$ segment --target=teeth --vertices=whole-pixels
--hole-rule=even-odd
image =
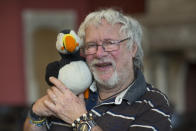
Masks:
[[[95,65],[99,67],[106,66],[111,66],[111,63],[104,63],[102,64],[97,64]]]

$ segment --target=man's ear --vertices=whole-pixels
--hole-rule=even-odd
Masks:
[[[138,47],[136,43],[134,42],[131,48],[131,52],[133,53],[131,53],[133,58],[137,55],[136,54]]]

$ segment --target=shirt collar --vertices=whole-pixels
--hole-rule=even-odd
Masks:
[[[123,98],[127,100],[128,100],[129,104],[131,104],[138,99],[145,93],[147,89],[146,88],[146,81],[145,81],[143,73],[139,70],[136,70],[136,78],[134,83],[133,84],[126,93]]]
[[[135,82],[136,81],[132,82],[131,86],[130,84],[129,87],[118,95],[116,96],[115,100],[115,104],[117,104],[117,105],[122,103],[122,99],[123,100],[125,95],[127,92],[132,86]]]
[[[93,82],[90,86],[89,88],[92,92],[96,92],[97,91],[96,82],[94,80]]]

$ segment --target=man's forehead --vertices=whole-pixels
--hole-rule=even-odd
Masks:
[[[85,31],[85,41],[91,41],[91,39],[94,40],[94,39],[98,39],[102,41],[102,40],[106,39],[111,40],[109,39],[114,40],[119,38],[124,38],[124,34],[121,32],[120,31],[122,25],[120,24],[113,24],[115,25],[106,22],[102,22],[104,23],[96,25],[94,24],[89,24]]]

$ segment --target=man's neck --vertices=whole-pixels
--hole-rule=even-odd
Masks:
[[[123,81],[119,82],[120,83],[112,87],[108,87],[97,83],[97,85],[99,96],[99,98],[100,96],[99,101],[103,101],[102,100],[110,98],[115,97],[129,86],[134,80],[134,75],[130,77],[128,77],[132,79],[127,79],[127,81]]]

